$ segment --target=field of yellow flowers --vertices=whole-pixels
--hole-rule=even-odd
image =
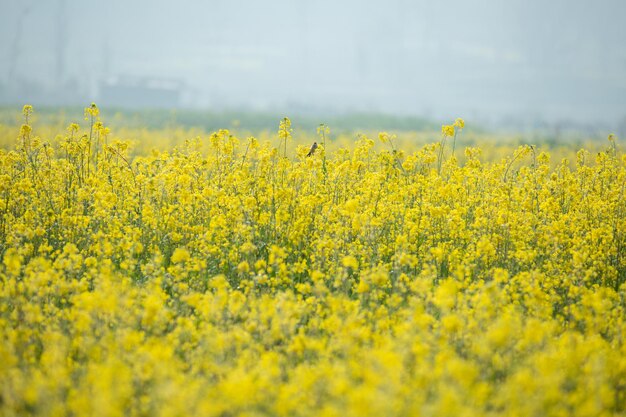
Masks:
[[[0,155],[0,410],[2,416],[508,416],[626,416],[626,160],[612,135],[602,152],[572,151],[572,158],[556,161],[536,146],[526,146],[486,159],[479,148],[461,146],[463,120],[442,128],[440,140],[408,153],[394,135],[383,132],[374,141],[362,134],[349,146],[332,149],[329,129],[323,125],[302,143],[318,142],[317,151],[307,158],[309,147],[293,142],[290,119],[283,119],[272,140],[240,139],[225,129],[187,141],[171,150],[132,153],[127,142],[114,140],[94,104],[85,110],[84,126],[73,124],[55,137],[39,137],[30,106],[24,108],[24,124]]]

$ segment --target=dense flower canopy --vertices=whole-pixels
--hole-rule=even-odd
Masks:
[[[0,402],[3,415],[249,415],[386,415],[612,415],[626,412],[626,200],[626,162],[612,140],[607,150],[593,155],[581,149],[573,161],[552,162],[548,153],[526,145],[499,158],[483,159],[479,148],[465,148],[461,165],[445,137],[456,138],[466,124],[462,119],[443,127],[441,141],[407,154],[400,149],[394,135],[381,132],[382,150],[362,134],[352,146],[330,152],[325,147],[331,131],[324,125],[317,133],[318,151],[306,158],[306,145],[289,154],[292,123],[285,117],[273,142],[236,138],[228,129],[189,141],[171,151],[130,154],[127,142],[111,140],[94,104],[85,111],[87,130],[73,124],[56,139],[35,137],[29,119],[33,108],[24,108],[25,121],[14,150],[0,151]]]

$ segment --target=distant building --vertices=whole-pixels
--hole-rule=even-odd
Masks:
[[[167,79],[143,77],[123,76],[121,77],[113,77],[100,82],[99,86],[98,103],[102,106],[133,108],[172,108],[180,105],[181,93],[183,89],[183,82],[175,79]]]

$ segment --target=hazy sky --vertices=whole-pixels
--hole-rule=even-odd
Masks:
[[[87,2],[79,0],[0,0],[0,101],[42,100],[35,93],[45,91],[46,102],[62,101],[68,97],[85,102],[102,98],[102,82],[109,80],[135,80],[170,81],[181,90],[180,105],[206,107],[329,111],[367,110],[446,117],[462,116],[489,119],[511,116],[615,122],[626,115],[626,0],[579,1],[499,0],[396,1],[260,1],[244,0],[212,1],[164,1],[160,0]],[[68,86],[61,93],[58,83]]]

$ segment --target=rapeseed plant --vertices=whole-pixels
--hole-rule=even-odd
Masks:
[[[250,137],[242,143],[230,130],[194,135],[169,150],[137,151],[103,125],[97,105],[86,108],[87,128],[72,124],[58,137],[41,135],[48,128],[31,125],[32,106],[24,107],[24,124],[12,149],[0,150],[0,407],[3,415],[510,415],[623,415],[626,411],[626,233],[626,163],[612,136],[609,149],[595,155],[581,149],[571,163],[534,147],[501,148],[499,157],[474,146],[465,148],[464,164],[455,160],[456,135],[466,124],[460,119],[442,129],[442,141],[407,152],[393,132],[378,135],[392,150],[379,150],[366,134],[349,146],[325,142],[331,132],[324,126],[302,142],[318,141],[318,150],[306,159],[306,150],[288,159],[288,140],[294,135],[288,118],[280,122],[278,148],[273,135]],[[445,157],[445,141],[452,137],[452,156]]]

